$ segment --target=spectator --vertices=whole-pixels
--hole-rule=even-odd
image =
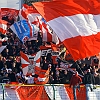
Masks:
[[[10,83],[10,78],[8,77],[8,73],[6,73],[2,78],[2,83]]]
[[[80,89],[80,85],[82,82],[82,80],[80,76],[78,76],[78,72],[77,72],[74,74],[73,75],[70,81],[70,87],[73,86],[74,99],[75,100],[77,100],[76,91],[77,87],[79,91]]]
[[[85,75],[83,79],[83,81],[86,87],[86,97],[87,99],[85,100],[89,100],[89,92],[90,90],[93,91],[93,86],[95,83],[94,75],[92,74],[91,73],[90,69],[88,69],[86,74]]]
[[[0,71],[4,66],[4,64],[2,60],[2,56],[0,54]]]
[[[14,72],[12,72],[12,69],[8,69],[8,77],[9,77],[11,82],[17,82],[16,76]]]

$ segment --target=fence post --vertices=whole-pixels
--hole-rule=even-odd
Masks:
[[[3,92],[3,100],[5,100],[5,96],[4,85],[5,84],[1,83]]]
[[[54,84],[52,84],[53,90],[53,100],[57,100],[55,98],[55,91]]]

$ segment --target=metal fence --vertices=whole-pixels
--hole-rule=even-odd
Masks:
[[[73,93],[73,89],[69,87],[69,85],[58,84],[54,84],[38,85],[25,85],[21,84],[17,85],[7,84],[2,84],[1,82],[0,91],[0,100],[74,100]],[[92,91],[89,92],[89,100],[100,100],[100,86],[96,86],[96,88]],[[86,100],[86,92],[85,87],[83,84],[80,88],[80,91],[77,90],[76,92],[77,94],[77,100]]]

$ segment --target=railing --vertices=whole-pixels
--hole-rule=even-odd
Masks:
[[[73,89],[69,87],[69,85],[58,84],[54,84],[38,85],[28,85],[18,84],[20,85],[14,84],[5,84],[1,83],[0,96],[0,100],[74,100],[73,93]],[[96,86],[96,90],[95,88],[92,92],[90,90],[89,95],[90,100],[100,100],[100,86]],[[77,90],[77,100],[86,100],[86,92],[85,87],[86,86],[82,85],[81,84],[80,91]]]

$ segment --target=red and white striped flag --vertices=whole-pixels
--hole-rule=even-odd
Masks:
[[[36,73],[35,72],[35,67],[40,68],[40,63],[41,51],[37,52],[36,54],[28,55],[22,52],[20,52],[21,57],[21,61],[23,72],[24,75],[28,75]]]
[[[22,9],[20,9],[19,14],[20,20],[24,20],[28,21],[30,29],[30,39],[28,40],[32,40],[37,39],[37,37],[39,29],[37,26],[36,27],[34,23],[35,21],[37,16],[41,16],[40,15],[37,11],[38,10],[36,10],[31,6],[29,6],[25,4],[24,3]],[[34,26],[34,29],[33,27]],[[34,34],[33,35],[33,33],[34,33]],[[33,25],[33,24],[34,24],[34,25]]]
[[[35,22],[33,22],[37,24],[36,25],[40,28],[42,35],[42,40],[46,42],[53,42],[57,44],[59,44],[59,40],[57,36],[54,32],[46,22],[42,16],[37,16],[37,18]]]
[[[34,71],[37,76],[37,77],[34,78],[35,85],[36,84],[46,84],[49,80],[49,69],[50,71],[49,67],[48,70],[43,70],[40,65],[41,51],[38,51],[36,54],[35,58],[34,59],[34,60],[36,63],[34,70]]]
[[[26,20],[32,23],[33,22],[35,21],[37,16],[41,16],[40,15],[37,11],[38,10],[36,10],[31,6],[29,6],[25,4],[24,3],[22,9],[20,9],[19,14],[20,20]]]
[[[100,2],[97,0],[82,0],[80,3],[80,0],[69,0],[65,1],[64,0],[60,1],[44,2],[41,2],[33,3],[33,5],[37,10],[43,17],[54,31],[67,48],[71,54],[73,56],[74,60],[82,59],[86,57],[92,56],[99,53],[100,51],[100,26],[99,22],[100,16],[100,9],[99,11],[100,6]]]
[[[23,75],[27,75],[28,73],[28,67],[30,63],[29,64],[29,60],[28,55],[22,52],[20,52],[21,57],[21,61],[23,73]]]

